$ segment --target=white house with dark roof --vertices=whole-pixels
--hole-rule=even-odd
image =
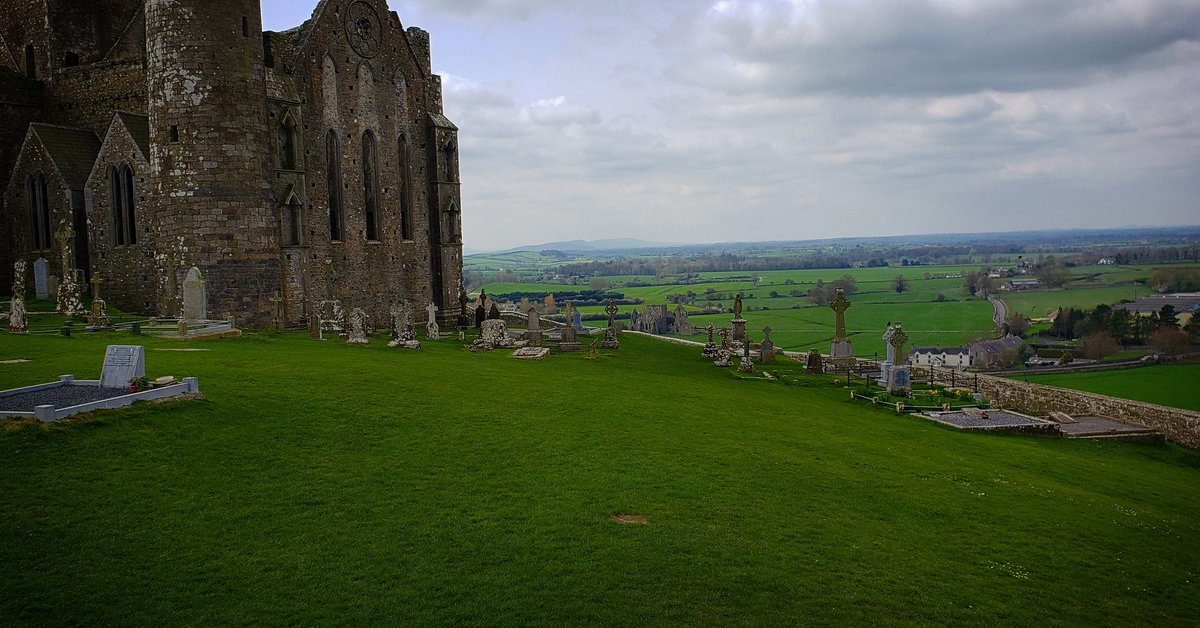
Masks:
[[[944,348],[930,347],[916,347],[910,355],[910,364],[916,366],[936,366],[962,369],[970,366],[970,350],[965,347]]]

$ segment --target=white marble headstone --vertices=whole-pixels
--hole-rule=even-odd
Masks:
[[[108,345],[106,352],[100,382],[100,387],[113,388],[127,388],[131,379],[145,376],[144,359],[144,347],[136,345]]]
[[[33,263],[35,286],[35,292],[38,299],[45,299],[49,298],[48,278],[48,263],[46,259],[40,257]]]

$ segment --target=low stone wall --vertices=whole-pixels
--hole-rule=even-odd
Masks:
[[[981,374],[978,377],[978,391],[992,402],[993,407],[1013,409],[1026,414],[1044,416],[1054,412],[1062,412],[1072,415],[1094,415],[1108,417],[1119,421],[1143,424],[1160,430],[1167,439],[1190,448],[1200,450],[1200,413],[1186,410],[1081,391]],[[950,383],[950,369],[935,368],[935,378],[938,383],[946,384]],[[929,376],[928,367],[913,367],[913,381],[927,381]],[[969,379],[959,374],[954,379],[960,385],[969,386],[974,384],[974,376]]]

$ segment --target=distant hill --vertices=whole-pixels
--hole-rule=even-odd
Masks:
[[[654,248],[665,248],[687,246],[686,244],[674,243],[652,242],[634,238],[615,238],[589,241],[579,240],[563,241],[521,246],[491,253],[498,254],[526,251],[556,250],[566,252],[585,252],[608,251]]]

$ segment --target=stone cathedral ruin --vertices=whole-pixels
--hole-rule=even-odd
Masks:
[[[440,77],[431,73],[429,33],[403,24],[383,0],[321,0],[306,23],[285,32],[262,32],[259,0],[0,0],[0,208],[0,285],[11,285],[14,262],[48,260],[50,273],[62,279],[65,263],[85,287],[98,274],[108,302],[132,313],[178,317],[184,278],[193,266],[202,271],[209,311],[262,328],[281,310],[288,323],[300,323],[329,299],[366,311],[373,320],[385,321],[394,303],[435,304],[446,322],[457,316],[463,268],[456,127],[443,115]],[[70,241],[55,238],[67,225],[74,229]]]

